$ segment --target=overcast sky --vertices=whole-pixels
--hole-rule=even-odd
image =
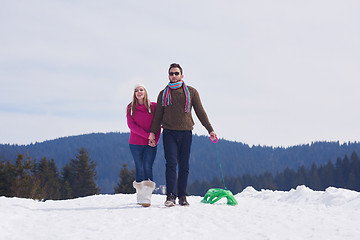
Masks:
[[[131,101],[134,85],[139,82],[146,84],[151,100],[156,101],[157,95],[168,83],[167,71],[170,63],[176,62],[182,65],[184,72],[184,81],[198,90],[209,118],[219,137],[251,145],[288,146],[310,143],[314,141],[360,141],[360,0],[305,0],[299,1],[277,0],[268,1],[220,0],[195,1],[143,0],[132,1],[58,0],[1,0],[0,23],[0,143],[25,144],[69,136],[97,132],[129,132],[125,116],[125,107]],[[205,128],[197,121],[193,132],[202,135],[207,134]]]

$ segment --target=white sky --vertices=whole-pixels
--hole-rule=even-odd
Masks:
[[[218,0],[197,1],[191,0],[174,1],[164,0],[111,1],[77,0],[70,1],[26,0],[1,0],[0,16],[0,143],[26,144],[68,136],[95,132],[128,131],[125,118],[125,107],[131,100],[133,87],[138,81],[146,84],[151,100],[156,101],[158,92],[166,86],[168,65],[173,62],[179,62],[184,70],[184,81],[198,90],[210,120],[219,137],[252,145],[288,146],[316,141],[359,141],[360,131],[360,80],[360,1],[310,0],[297,1],[277,0],[270,1]],[[194,132],[201,135],[208,133],[197,120]]]

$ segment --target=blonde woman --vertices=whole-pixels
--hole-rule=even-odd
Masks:
[[[130,130],[129,146],[135,163],[135,171],[136,169],[135,180],[132,184],[136,190],[138,204],[142,205],[147,207],[151,205],[151,197],[152,193],[155,188],[155,184],[153,181],[153,174],[152,169],[157,150],[157,143],[158,143],[161,131],[159,131],[155,138],[156,144],[149,145],[149,138],[151,125],[156,107],[156,103],[150,101],[145,86],[141,84],[137,84],[134,89],[133,100],[127,107],[127,123]]]

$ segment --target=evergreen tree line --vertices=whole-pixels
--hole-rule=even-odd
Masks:
[[[356,152],[352,152],[350,160],[346,154],[343,159],[338,158],[335,164],[330,161],[325,165],[318,167],[314,162],[311,167],[312,168],[299,167],[298,170],[294,170],[287,168],[274,176],[272,173],[268,172],[256,175],[245,174],[238,177],[225,177],[223,181],[216,177],[209,182],[195,180],[188,188],[189,194],[193,195],[204,196],[209,188],[224,188],[224,181],[226,187],[235,194],[240,192],[248,186],[251,186],[258,190],[265,189],[287,191],[300,185],[304,185],[314,190],[323,191],[329,187],[345,188],[351,190],[360,191],[360,161]]]
[[[250,146],[244,143],[221,139],[215,144],[211,142],[207,136],[201,136],[193,135],[190,164],[189,184],[195,180],[204,181],[211,181],[215,176],[219,176],[219,171],[217,155],[217,148],[221,161],[224,174],[229,177],[236,177],[246,174],[260,174],[267,172],[275,174],[287,168],[296,170],[302,165],[306,168],[310,168],[314,162],[318,166],[325,165],[330,159],[335,165],[337,157],[350,156],[354,150],[360,154],[360,142],[345,143],[333,142],[313,142],[309,144],[288,147]],[[97,184],[101,189],[101,193],[114,193],[114,188],[118,180],[119,169],[125,162],[130,169],[135,167],[131,152],[128,145],[129,133],[111,132],[113,133],[96,133],[65,137],[47,141],[25,145],[0,144],[0,160],[9,160],[14,164],[18,153],[25,155],[29,154],[32,158],[39,160],[43,158],[54,159],[59,169],[63,168],[82,146],[88,151],[91,158],[97,165]],[[158,185],[165,185],[165,160],[162,142],[161,137],[153,169],[153,177]]]
[[[54,200],[75,198],[98,194],[100,189],[95,182],[96,178],[96,164],[91,160],[87,151],[82,147],[76,155],[75,159],[71,159],[62,169],[60,174],[57,168],[54,159],[49,160],[44,157],[38,162],[27,155],[22,154],[18,154],[14,164],[9,160],[5,162],[0,160],[0,196],[28,198],[45,200],[50,199]]]
[[[29,198],[46,200],[51,199],[55,200],[81,197],[99,194],[100,190],[95,181],[97,177],[96,164],[91,160],[87,151],[82,147],[76,155],[75,159],[71,159],[59,172],[55,163],[54,159],[49,160],[44,157],[38,162],[27,155],[22,154],[18,154],[15,163],[0,161],[0,196]],[[338,158],[335,164],[330,160],[326,165],[318,167],[314,162],[310,168],[302,166],[296,170],[288,168],[281,172],[275,175],[269,172],[255,175],[248,174],[244,174],[238,177],[231,176],[224,179],[226,187],[234,193],[240,192],[248,186],[251,186],[258,190],[265,189],[287,191],[300,185],[305,185],[314,190],[324,190],[330,186],[360,191],[360,161],[356,152],[352,152],[350,160],[346,154],[344,159]],[[118,175],[119,179],[117,185],[113,188],[115,193],[135,193],[132,183],[135,179],[135,169],[129,170],[127,164],[124,163]],[[224,184],[222,180],[216,177],[209,182],[196,180],[188,186],[188,190],[189,194],[203,196],[209,188],[224,188]]]

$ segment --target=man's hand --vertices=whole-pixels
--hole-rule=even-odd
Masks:
[[[217,136],[215,132],[213,130],[210,134],[210,138],[214,141],[216,140]]]
[[[149,137],[148,136],[149,141],[148,145],[152,147],[155,147],[156,146],[155,135],[154,133],[150,132]]]

